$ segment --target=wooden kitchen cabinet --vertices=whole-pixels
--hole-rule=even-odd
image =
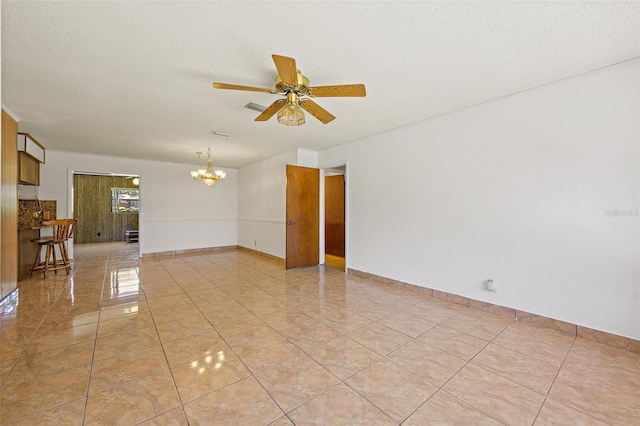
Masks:
[[[18,159],[19,166],[18,169],[18,184],[31,185],[39,186],[40,182],[40,163],[45,163],[45,148],[30,135],[26,133],[18,133],[17,137]]]
[[[40,182],[40,162],[27,154],[23,152],[19,152],[18,155],[19,169],[18,184],[32,185],[39,186]]]
[[[40,229],[19,230],[19,252],[18,275],[18,282],[29,278],[31,273],[31,269],[34,263],[38,249],[37,243],[31,242],[31,240],[40,238]]]

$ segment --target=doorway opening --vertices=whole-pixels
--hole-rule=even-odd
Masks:
[[[324,265],[344,271],[346,270],[346,184],[345,176],[346,174],[346,165],[328,169],[324,169],[324,259]]]
[[[129,174],[95,171],[89,171],[69,170],[69,200],[68,207],[70,216],[78,220],[71,246],[69,249],[72,254],[74,244],[119,242],[136,242],[139,228],[140,200],[140,180],[138,174]],[[136,251],[140,252],[140,246],[135,243]],[[135,240],[130,237],[131,233],[136,236]]]

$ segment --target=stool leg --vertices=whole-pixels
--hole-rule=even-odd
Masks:
[[[67,265],[68,265],[67,272],[70,273],[71,267],[71,260],[69,257],[69,256],[66,239],[62,244],[62,245],[64,249]]]
[[[46,278],[46,273],[48,269],[49,265],[49,259],[51,255],[51,245],[49,244],[47,244],[46,253],[43,271],[43,278]]]
[[[55,246],[54,244],[51,244],[51,250],[53,258],[53,266],[54,274],[57,275],[57,262]]]
[[[57,242],[56,245],[57,246],[60,253],[62,259],[60,265],[64,265],[65,263],[65,258],[64,253],[61,246],[61,243]]]
[[[32,277],[35,270],[40,266],[41,262],[41,257],[42,245],[40,244],[38,244],[38,248],[37,255],[36,255],[32,269],[31,268],[30,278]]]
[[[68,253],[66,249],[65,244],[64,242],[59,242],[58,245],[62,258],[62,265],[64,266],[68,276],[70,273],[70,262],[68,258]]]

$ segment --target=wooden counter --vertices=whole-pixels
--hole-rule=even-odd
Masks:
[[[55,200],[18,200],[18,282],[29,278],[31,269],[35,260],[38,248],[37,244],[30,241],[40,237],[40,228],[43,220],[55,220],[56,216],[57,204]]]
[[[31,269],[35,260],[38,248],[37,244],[30,241],[40,237],[40,229],[18,230],[19,249],[18,270],[18,282],[29,278]]]

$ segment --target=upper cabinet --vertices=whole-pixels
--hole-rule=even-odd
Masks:
[[[19,165],[18,182],[19,184],[30,185],[34,185],[38,186],[40,183],[40,163],[45,163],[45,148],[30,135],[25,133],[18,133],[17,143],[18,147],[18,161]]]
[[[24,185],[32,185],[39,186],[40,182],[40,177],[39,162],[23,152],[19,152],[18,155],[19,172],[18,173],[18,183]]]

